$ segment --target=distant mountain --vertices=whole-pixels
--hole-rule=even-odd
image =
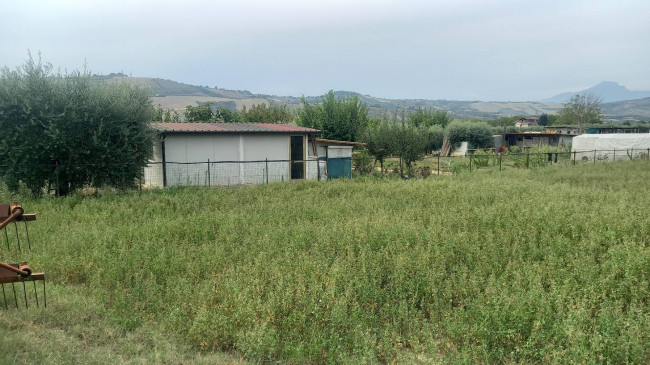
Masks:
[[[240,110],[244,107],[261,104],[274,105],[285,105],[291,110],[296,110],[302,107],[300,97],[254,94],[246,90],[230,90],[190,85],[158,78],[132,77],[121,74],[112,74],[107,76],[95,76],[97,79],[123,81],[144,85],[152,90],[154,104],[167,109],[175,110],[182,116],[187,105],[195,106],[204,103],[210,103],[217,107],[221,107],[232,110]],[[370,116],[374,118],[386,116],[390,118],[396,114],[400,117],[403,109],[404,115],[419,108],[429,108],[449,111],[458,119],[491,119],[510,116],[538,116],[544,113],[557,114],[563,106],[560,102],[493,102],[416,99],[385,99],[348,91],[333,91],[338,98],[356,96],[368,106]],[[603,107],[607,120],[650,120],[650,98],[646,99],[622,101],[613,103],[603,102]],[[320,102],[322,96],[305,96],[307,103]],[[568,92],[569,98],[576,94]]]
[[[615,82],[608,81],[604,81],[593,87],[580,91],[563,93],[543,101],[547,102],[566,103],[574,96],[577,94],[592,94],[601,98],[604,103],[641,99],[650,97],[650,91],[632,91],[621,85]]]
[[[630,120],[634,121],[643,120],[647,121],[650,120],[650,97],[642,99],[622,101],[603,104],[603,110],[606,115],[606,119],[618,120],[619,121]]]

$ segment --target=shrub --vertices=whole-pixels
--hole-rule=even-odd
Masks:
[[[487,123],[483,122],[457,121],[452,121],[447,127],[445,131],[449,140],[453,147],[457,148],[461,142],[466,141],[470,143],[475,148],[486,148],[493,147],[494,145],[492,128]]]

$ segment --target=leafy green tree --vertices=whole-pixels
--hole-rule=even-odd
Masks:
[[[154,115],[154,110],[150,97],[150,91],[131,84],[99,81],[93,80],[90,73],[75,71],[69,74],[53,73],[51,65],[36,61],[31,56],[25,64],[13,71],[5,67],[0,70],[0,151],[0,161],[7,166],[0,173],[10,189],[17,190],[20,180],[36,195],[40,195],[48,182],[59,182],[58,193],[64,195],[85,185],[124,188],[134,186],[152,151],[152,133],[148,123]]]
[[[408,175],[413,177],[413,162],[414,162],[423,158],[425,154],[428,141],[428,133],[426,129],[408,124],[401,125],[399,124],[392,124],[390,141],[392,145],[391,149],[394,155],[400,157],[406,166]],[[403,176],[403,171],[401,168],[401,172]]]
[[[211,120],[220,122],[231,123],[242,122],[241,114],[236,111],[221,107],[216,109]]]
[[[569,103],[565,104],[559,115],[559,121],[564,124],[573,124],[578,126],[582,133],[584,126],[594,124],[601,124],[603,112],[600,98],[592,94],[579,94],[574,96],[570,99]]]
[[[384,171],[384,162],[387,157],[391,156],[392,152],[391,147],[391,141],[392,135],[391,126],[388,121],[383,120],[373,127],[365,130],[361,139],[367,144],[366,148],[368,153],[372,155],[380,164],[382,174]]]
[[[151,121],[158,122],[177,122],[181,119],[178,114],[175,110],[165,109],[159,104],[158,106],[154,108],[154,112]]]
[[[426,151],[429,152],[441,149],[443,144],[444,138],[444,129],[439,125],[434,125],[426,129],[427,138],[427,142]]]
[[[168,109],[164,112],[162,121],[165,122],[178,122],[180,121],[180,117],[177,111],[175,110]]]
[[[494,145],[492,128],[485,122],[457,121],[453,121],[446,129],[446,133],[452,146],[457,147],[461,142],[466,141],[473,145],[474,148],[486,148],[491,147]]]
[[[434,125],[438,125],[443,128],[447,126],[453,119],[452,115],[448,111],[442,110],[435,110],[431,108],[424,108],[418,107],[413,113],[409,113],[408,117],[409,123],[417,127],[423,126],[424,127],[429,127]]]
[[[306,100],[304,96],[300,98],[302,105],[302,109],[298,112],[297,119],[297,124],[304,127],[313,128],[321,130],[323,129],[322,116],[321,118],[322,109],[320,104],[309,104]]]
[[[212,107],[210,103],[204,103],[197,106],[187,105],[184,115],[186,122],[203,122],[214,121],[214,113]]]
[[[290,123],[293,121],[294,117],[286,105],[276,106],[268,106],[264,104],[254,105],[247,109],[245,105],[240,114],[242,121],[246,122],[261,123]]]
[[[548,126],[549,124],[549,118],[548,114],[544,113],[542,114],[541,114],[538,120],[538,125],[543,126]]]
[[[350,141],[354,141],[361,137],[362,134],[369,122],[367,105],[359,100],[357,96],[348,97],[344,99],[340,99],[336,97],[333,91],[331,91],[321,98],[321,103],[314,105],[309,105],[304,97],[300,98],[303,104],[303,108],[298,112],[297,119],[297,123],[301,126],[320,129],[323,131],[323,138]]]

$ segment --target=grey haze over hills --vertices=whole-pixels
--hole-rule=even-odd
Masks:
[[[129,82],[146,86],[152,90],[154,104],[177,111],[181,116],[188,105],[196,106],[205,103],[210,103],[216,107],[222,107],[232,110],[241,110],[257,104],[278,105],[285,105],[291,110],[295,110],[303,106],[298,96],[284,96],[256,94],[246,90],[230,90],[191,85],[158,78],[140,77],[130,77],[119,73],[101,76],[96,74],[97,79]],[[559,102],[513,102],[406,99],[394,99],[380,98],[348,91],[334,91],[337,97],[355,96],[368,105],[370,117],[390,116],[403,110],[408,113],[419,107],[450,111],[457,119],[492,119],[507,116],[538,116],[543,113],[557,114],[564,105]],[[642,99],[602,103],[606,121],[627,121],[650,120],[650,97]],[[321,96],[306,96],[307,103],[315,103],[321,100]],[[568,99],[576,93],[567,93]],[[641,92],[632,92],[635,97]]]
[[[615,82],[608,81],[604,81],[590,88],[580,91],[563,93],[541,101],[544,102],[567,103],[571,98],[577,94],[592,94],[601,98],[604,103],[624,101],[641,99],[650,97],[650,91],[632,91],[621,85]]]

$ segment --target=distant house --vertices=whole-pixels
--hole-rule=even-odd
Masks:
[[[191,185],[205,186],[250,184],[299,179],[315,179],[319,177],[319,166],[315,136],[321,133],[319,130],[283,124],[243,123],[153,123],[152,128],[158,132],[154,142],[153,157],[144,172],[145,184],[152,187]]]
[[[559,134],[570,135],[576,135],[580,134],[580,130],[579,127],[575,126],[548,126],[543,129],[547,133]]]
[[[524,127],[537,126],[539,121],[539,117],[525,117],[520,119],[515,122],[515,126],[519,128]]]

